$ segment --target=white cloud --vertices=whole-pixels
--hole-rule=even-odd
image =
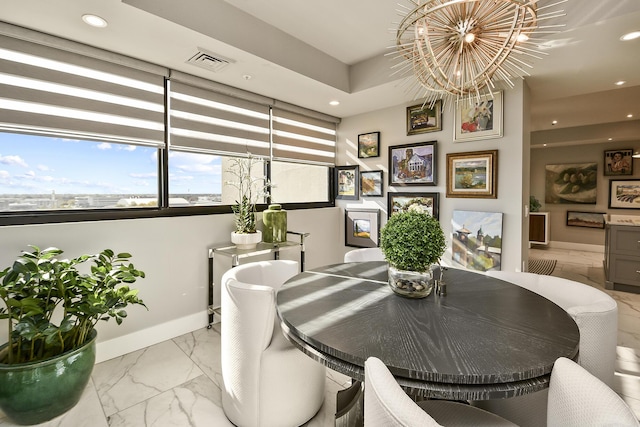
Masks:
[[[27,168],[29,167],[25,161],[19,156],[15,155],[3,156],[0,155],[0,163],[10,165],[15,165]]]
[[[37,169],[41,171],[50,171],[50,168],[48,166],[44,165],[40,165],[42,164],[38,165],[37,164]]]
[[[10,177],[10,173],[9,172],[4,170],[0,170],[0,179],[6,179]]]
[[[150,179],[153,178],[153,179],[157,178],[157,173],[131,173],[128,175],[134,178],[146,179]]]
[[[111,144],[104,142],[106,143],[101,143],[97,145],[97,148],[101,150],[107,150],[112,148]]]

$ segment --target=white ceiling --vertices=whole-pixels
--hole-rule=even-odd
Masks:
[[[413,101],[416,93],[407,92],[399,76],[392,76],[390,55],[396,24],[399,20],[397,0],[326,0],[311,2],[296,0],[72,0],[0,0],[0,20],[99,47],[339,117],[346,117]],[[567,12],[561,33],[544,36],[547,56],[534,62],[527,84],[531,90],[531,129],[535,131],[600,123],[637,121],[640,116],[640,39],[622,43],[619,39],[624,33],[640,29],[640,0],[570,0],[560,6]],[[217,73],[184,62],[200,49],[204,49],[232,60],[232,64]],[[84,24],[79,17],[87,12],[100,15],[110,23],[106,29],[95,29]],[[540,5],[553,4],[559,0],[539,0]],[[340,100],[339,107],[328,106],[330,100]],[[613,84],[624,79],[626,84],[620,88]],[[551,121],[555,119],[559,123],[552,128]]]

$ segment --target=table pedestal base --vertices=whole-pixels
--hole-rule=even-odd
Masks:
[[[359,381],[353,380],[352,385],[348,388],[337,392],[336,403],[335,427],[362,427],[364,424],[364,403],[363,384]]]

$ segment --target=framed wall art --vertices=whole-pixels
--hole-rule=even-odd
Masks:
[[[389,148],[389,185],[394,186],[417,185],[436,185],[436,172],[435,168],[436,150],[436,141],[391,146]]]
[[[597,163],[591,163],[555,164],[549,164],[545,166],[545,203],[556,204],[595,204],[597,193]]]
[[[609,199],[608,208],[640,209],[640,179],[620,180],[612,180],[609,181],[610,185],[609,192]]]
[[[454,142],[460,142],[484,139],[498,138],[503,136],[503,91],[493,92],[493,97],[490,95],[485,95],[478,98],[474,97],[470,99],[466,98],[457,101],[456,106],[454,124]]]
[[[459,266],[470,269],[482,271],[501,270],[501,254],[503,237],[502,233],[503,213],[454,210],[451,221],[452,231],[452,263],[454,267]]]
[[[374,171],[360,171],[360,193],[362,197],[381,197],[383,194],[383,170],[376,170]]]
[[[606,213],[602,212],[589,212],[571,211],[567,211],[566,225],[570,226],[603,229],[605,228],[605,219]]]
[[[604,176],[627,175],[633,175],[633,149],[620,149],[618,150],[604,150]]]
[[[437,100],[433,105],[429,104],[421,104],[409,107],[407,107],[407,135],[411,135],[430,132],[441,131],[442,129],[442,100]]]
[[[380,209],[345,209],[345,246],[364,247],[379,247],[380,217]]]
[[[388,215],[389,217],[395,213],[405,211],[411,209],[417,209],[427,213],[437,219],[439,218],[439,193],[426,193],[408,192],[404,193],[388,192]]]
[[[497,150],[458,153],[447,153],[447,168],[446,197],[473,198],[497,198]]]
[[[359,177],[359,166],[336,166],[335,171],[336,193],[336,199],[357,200],[359,195],[358,185]]]
[[[358,158],[362,158],[379,157],[380,155],[379,151],[380,147],[380,132],[372,132],[364,134],[358,134]]]

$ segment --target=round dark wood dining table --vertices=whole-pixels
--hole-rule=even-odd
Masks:
[[[579,331],[573,319],[556,304],[530,291],[513,284],[472,271],[450,268],[443,273],[448,292],[445,297],[433,293],[426,298],[412,299],[394,294],[387,283],[387,264],[383,262],[363,262],[330,265],[301,273],[288,280],[279,290],[276,297],[278,314],[286,337],[303,352],[332,369],[347,375],[356,381],[364,382],[364,361],[372,355],[382,360],[409,394],[422,397],[458,400],[480,400],[513,397],[547,388],[554,361],[559,357],[578,358]]]

